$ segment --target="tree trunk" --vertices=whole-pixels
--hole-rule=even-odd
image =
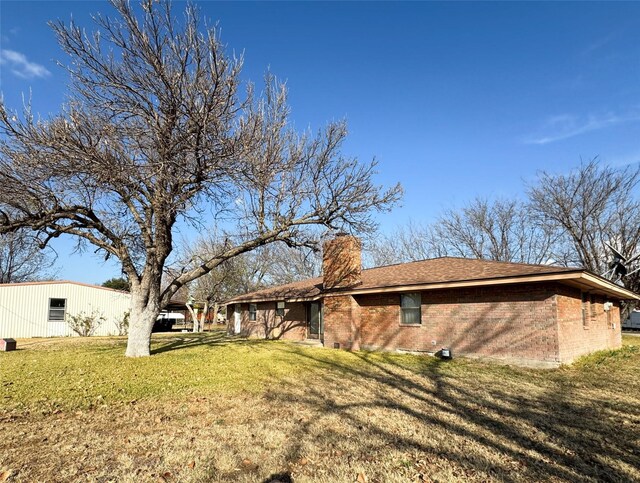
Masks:
[[[197,328],[198,324],[197,315],[196,310],[191,305],[187,304],[186,306],[190,315],[192,323],[192,332],[198,332]]]
[[[200,316],[200,325],[201,331],[205,332],[204,331],[209,309],[209,302],[205,300],[204,306],[202,312]]]
[[[150,355],[150,345],[152,329],[155,322],[160,312],[160,306],[154,298],[140,287],[132,288],[131,295],[131,305],[130,322],[127,347],[126,352],[126,357],[144,357]]]
[[[219,306],[218,302],[215,302],[213,307],[213,311],[212,324],[213,322],[216,326],[219,324],[218,317],[220,307]]]
[[[193,332],[195,333],[200,332],[202,331],[201,327],[202,327],[199,321],[198,313],[199,309],[195,308],[196,309],[193,309],[192,317],[193,321]]]

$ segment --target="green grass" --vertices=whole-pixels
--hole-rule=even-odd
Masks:
[[[615,350],[603,350],[581,358],[573,364],[575,367],[581,369],[593,369],[599,367],[609,367],[614,364],[619,365],[633,362],[633,359],[640,355],[640,338],[636,338],[628,336],[624,338],[625,344],[621,349]]]
[[[0,444],[0,479],[3,471],[17,481],[268,481],[273,475],[286,475],[299,481],[354,481],[360,476],[368,481],[640,481],[640,339],[625,336],[623,349],[598,352],[555,370],[535,370],[458,358],[447,362],[424,356],[315,349],[285,342],[236,339],[217,331],[211,334],[154,335],[152,358],[124,359],[124,338],[18,340],[19,351],[0,354],[0,424],[5,432]]]
[[[228,338],[220,331],[210,334],[154,335],[152,346],[153,357],[133,359],[123,357],[126,342],[125,338],[109,338],[41,340],[36,339],[19,344],[20,351],[2,354],[0,397],[5,409],[87,409],[99,404],[125,401],[182,397],[187,394],[231,394],[243,391],[259,392],[270,386],[303,380],[308,373],[329,368],[339,371],[365,367],[370,363],[391,364],[418,372],[441,362],[434,358],[408,355],[361,352],[358,356],[344,351],[330,351],[322,352],[280,341],[248,340]]]
[[[58,343],[45,350],[26,350],[4,354],[0,371],[3,383],[0,389],[0,396],[6,407],[29,408],[45,408],[50,405],[68,409],[93,407],[96,403],[179,397],[190,392],[206,393],[261,390],[266,384],[286,377],[293,360],[285,351],[274,355],[263,349],[265,341],[253,341],[231,344],[219,334],[211,336],[156,337],[151,350],[162,351],[149,358],[130,359],[122,357],[126,342],[122,339],[96,339],[85,345],[76,340]],[[163,350],[174,346],[185,347],[184,350]]]

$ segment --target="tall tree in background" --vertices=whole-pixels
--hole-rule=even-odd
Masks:
[[[411,223],[386,236],[378,236],[367,243],[369,258],[375,266],[442,256],[452,256],[538,264],[545,263],[584,268],[622,284],[631,291],[640,292],[640,256],[628,266],[629,275],[620,278],[610,269],[613,256],[610,245],[628,258],[640,254],[640,166],[611,167],[595,159],[581,165],[567,174],[540,173],[537,180],[527,191],[528,199],[523,203],[513,200],[501,200],[489,201],[477,198],[461,208],[446,210],[434,223],[426,225]],[[622,315],[626,317],[632,306],[627,304]]]
[[[369,255],[375,266],[445,256],[450,256],[535,264],[544,263],[549,259],[552,248],[558,237],[557,231],[534,223],[527,210],[520,202],[513,200],[496,200],[492,201],[476,198],[459,210],[449,209],[439,216],[434,223],[427,225],[411,223],[388,236],[368,242]]]
[[[97,32],[90,36],[72,22],[51,24],[63,49],[71,58],[68,69],[71,79],[69,100],[60,113],[46,120],[36,119],[28,107],[22,116],[0,105],[0,233],[7,233],[26,228],[36,231],[44,243],[61,235],[71,235],[96,246],[107,257],[117,257],[131,285],[132,306],[126,355],[134,357],[149,355],[151,329],[161,308],[182,287],[237,256],[279,240],[295,247],[314,244],[308,228],[319,225],[332,229],[363,231],[373,229],[372,211],[389,209],[400,196],[400,186],[384,191],[373,183],[374,163],[364,164],[341,155],[340,148],[347,132],[344,123],[333,123],[316,135],[294,133],[290,126],[285,87],[268,76],[263,95],[255,98],[251,85],[241,99],[239,76],[243,61],[226,56],[215,30],[203,28],[196,7],[188,5],[182,23],[172,16],[170,2],[143,0],[139,13],[127,0],[111,0],[118,18],[96,15]],[[166,284],[161,283],[164,269],[173,248],[174,231],[179,221],[198,223],[204,210],[212,211],[218,219],[225,219],[225,248],[197,265],[176,271]]]
[[[411,222],[404,226],[400,226],[390,234],[375,234],[364,240],[365,251],[363,255],[365,264],[375,267],[436,257],[442,255],[431,242],[431,225]]]
[[[322,260],[320,252],[306,247],[290,247],[283,243],[278,243],[264,247],[262,256],[266,264],[265,275],[264,279],[268,285],[280,285],[287,284],[305,279],[317,277],[321,275]]]
[[[510,262],[541,264],[547,261],[558,234],[546,227],[535,224],[529,215],[525,206],[515,200],[498,199],[493,201],[477,198],[458,211],[448,209],[432,227],[431,243],[439,248],[444,254],[465,257]]]
[[[565,174],[540,173],[536,184],[529,188],[530,208],[538,223],[562,231],[562,243],[558,243],[556,256],[563,264],[583,267],[603,276],[610,272],[611,253],[607,243],[629,256],[640,252],[640,166],[616,168],[605,165],[595,159]],[[621,279],[627,289],[640,292],[640,271],[635,274]]]
[[[186,305],[194,323],[193,329],[195,333],[203,330],[207,315],[212,310],[214,319],[217,316],[220,302],[237,294],[242,293],[247,286],[247,282],[243,277],[248,273],[252,257],[259,248],[251,252],[247,252],[227,260],[220,264],[204,275],[192,281],[184,287],[188,292],[187,296],[193,303],[202,304],[200,318],[197,317],[192,304]],[[180,247],[181,253],[178,263],[185,270],[190,270],[215,257],[227,249],[224,243],[220,243],[210,238],[201,238],[193,243],[185,243]]]
[[[38,241],[31,233],[24,229],[0,235],[0,283],[14,283],[38,280],[52,276],[49,272],[53,265],[55,260],[50,252],[42,250]]]
[[[321,275],[321,260],[317,251],[304,247],[290,247],[283,243],[278,242],[258,248],[228,260],[189,284],[189,295],[195,303],[201,305],[201,310],[199,324],[194,325],[194,331],[202,330],[206,317],[210,311],[214,318],[219,311],[220,303],[237,295],[257,290],[269,286],[285,284]],[[183,267],[196,266],[225,250],[224,244],[211,239],[202,238],[193,243],[183,243],[180,249],[182,253],[178,264]],[[191,315],[195,320],[195,312],[190,308]]]

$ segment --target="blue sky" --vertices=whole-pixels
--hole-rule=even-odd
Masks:
[[[410,220],[429,222],[446,208],[459,206],[474,197],[521,196],[524,183],[533,181],[537,170],[564,172],[594,155],[616,165],[640,162],[640,3],[554,3],[436,3],[296,2],[268,3],[199,1],[203,13],[222,27],[222,37],[231,52],[245,52],[244,78],[259,82],[266,68],[288,82],[293,119],[298,127],[317,129],[330,120],[346,118],[351,130],[344,152],[364,160],[379,159],[379,183],[401,182],[406,190],[402,206],[380,218],[383,231]],[[64,99],[67,77],[54,60],[66,61],[46,23],[51,19],[73,20],[91,29],[90,13],[111,11],[106,2],[1,1],[0,6],[1,44],[0,86],[7,106],[20,107],[22,94],[31,95],[34,108],[42,114],[57,112]],[[97,284],[120,272],[116,264],[104,265],[90,253],[70,255],[71,240],[58,240],[59,277]]]

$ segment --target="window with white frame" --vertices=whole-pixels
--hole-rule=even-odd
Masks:
[[[255,304],[249,304],[249,320],[252,321],[256,321],[257,315],[257,305]]]
[[[279,301],[277,302],[276,311],[276,315],[282,317],[284,317],[285,313],[285,302],[283,301]]]
[[[421,293],[409,293],[401,295],[401,324],[412,325],[421,325]]]
[[[55,298],[51,298],[49,300],[49,304],[48,321],[64,321],[66,312],[66,299]]]

